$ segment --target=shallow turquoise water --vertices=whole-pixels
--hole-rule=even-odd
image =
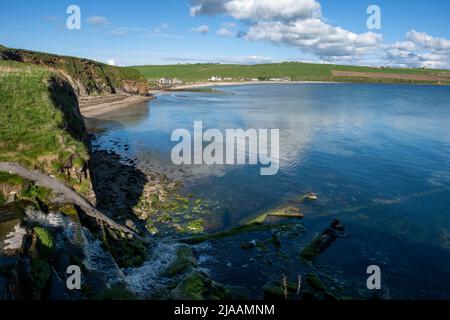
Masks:
[[[260,176],[259,166],[188,166],[182,168],[187,177],[186,191],[217,202],[217,211],[208,226],[211,231],[222,229],[311,191],[318,193],[319,201],[302,208],[306,216],[304,222],[312,234],[321,230],[334,218],[339,218],[347,225],[351,238],[337,243],[322,258],[324,264],[331,264],[341,272],[364,278],[365,266],[378,263],[386,271],[386,281],[391,288],[401,288],[397,295],[402,298],[449,298],[450,289],[450,88],[433,86],[341,84],[284,84],[221,87],[219,94],[183,92],[159,96],[157,100],[103,117],[102,121],[89,121],[89,125],[106,130],[98,137],[97,144],[102,148],[114,148],[109,141],[119,141],[130,146],[128,150],[117,150],[137,159],[147,161],[150,168],[163,168],[169,172],[181,169],[170,164],[170,153],[175,143],[169,140],[174,129],[183,128],[193,131],[193,121],[203,121],[204,127],[224,130],[228,128],[280,128],[280,173],[274,177]]]

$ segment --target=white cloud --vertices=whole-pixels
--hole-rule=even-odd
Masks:
[[[321,15],[321,4],[314,0],[230,0],[194,0],[193,4],[190,8],[190,12],[191,16],[206,15],[224,14],[232,16],[237,19],[254,21],[269,20],[291,20],[302,19],[312,17],[317,17]]]
[[[308,18],[310,19],[298,20],[292,23],[274,22],[264,22],[255,24],[250,27],[245,37],[248,40],[268,41],[277,44],[282,44],[296,47],[305,52],[314,54],[324,61],[334,61],[339,60],[343,61],[354,58],[360,58],[365,55],[373,53],[378,47],[382,39],[381,35],[375,33],[369,32],[362,34],[356,34],[342,28],[332,26],[316,18]]]
[[[194,28],[193,28],[189,31],[197,33],[204,34],[208,33],[210,29],[207,25],[201,25],[201,26]]]
[[[217,31],[217,35],[221,36],[222,37],[233,37],[237,35],[237,24],[232,22],[226,22],[222,24],[220,29]]]
[[[227,0],[223,1],[213,0],[194,0],[191,9],[191,15],[196,16],[204,14],[208,15],[221,14],[228,15],[248,24],[248,31],[239,33],[244,39],[252,41],[266,41],[278,45],[284,45],[296,47],[305,53],[311,53],[324,61],[338,61],[363,60],[368,56],[373,54],[378,48],[382,39],[381,35],[371,32],[357,34],[337,26],[333,26],[326,22],[322,15],[320,2],[313,0]],[[217,33],[222,36],[231,36],[236,34],[237,29],[223,26]]]
[[[431,36],[426,33],[422,32],[418,32],[414,30],[411,30],[411,31],[407,33],[407,40],[408,40],[413,43],[426,49],[437,50],[450,50],[450,40],[442,38],[436,38]]]
[[[443,38],[434,37],[425,33],[412,30],[406,34],[406,40],[394,43],[394,44],[386,46],[385,54],[386,54],[385,58],[388,64],[408,67],[446,68],[450,68],[450,40]]]
[[[86,19],[87,23],[96,26],[100,26],[108,24],[109,22],[107,18],[102,16],[92,16]]]
[[[217,35],[218,35],[222,37],[231,37],[235,35],[235,34],[232,30],[225,28],[221,28],[217,31]]]
[[[160,33],[166,31],[170,27],[168,23],[166,22],[163,23],[154,30],[155,33]]]
[[[251,41],[262,41],[269,42],[275,45],[283,45],[297,48],[304,53],[313,55],[323,62],[369,64],[367,65],[381,64],[411,67],[450,68],[450,40],[444,38],[434,37],[426,33],[413,30],[407,33],[405,40],[390,44],[384,44],[381,34],[372,32],[356,33],[341,27],[330,24],[322,14],[322,9],[319,0],[191,0],[190,14],[194,16],[207,15],[221,15],[233,17],[244,25],[246,30],[237,32],[237,25],[232,22],[226,25],[222,25],[217,34],[221,36],[231,36],[239,34],[241,38]]]
[[[115,59],[108,59],[107,62],[107,64],[112,66],[116,66],[116,62]]]

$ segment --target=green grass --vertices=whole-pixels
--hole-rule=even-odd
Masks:
[[[177,78],[186,82],[197,82],[206,81],[213,76],[230,77],[235,81],[239,81],[244,78],[265,80],[269,78],[286,77],[290,77],[294,81],[338,81],[361,82],[400,82],[415,83],[420,81],[414,81],[398,79],[380,79],[349,77],[333,77],[332,70],[345,71],[379,73],[409,74],[422,75],[432,75],[445,74],[450,76],[450,70],[411,69],[403,68],[390,68],[376,69],[367,67],[351,66],[341,66],[322,64],[314,64],[291,62],[286,63],[251,65],[207,64],[190,64],[170,65],[136,66],[135,68],[148,79],[158,79],[163,77],[172,78]]]
[[[48,69],[33,65],[9,61],[0,61],[0,161],[7,161],[16,162],[32,168],[37,168],[57,175],[57,170],[71,158],[73,163],[82,163],[89,159],[88,149],[79,139],[83,133],[82,120],[73,117],[76,104],[76,100],[64,91],[60,92],[54,86],[50,87],[51,82],[59,76]],[[2,180],[12,180],[9,176]]]

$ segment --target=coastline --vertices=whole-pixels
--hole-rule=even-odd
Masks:
[[[198,82],[194,83],[170,87],[166,89],[150,90],[150,93],[154,94],[158,94],[166,92],[175,91],[179,91],[193,89],[211,87],[220,87],[244,85],[251,85],[274,84],[321,84],[338,83],[342,82],[326,81],[232,81],[230,82]]]
[[[149,90],[149,94],[155,95],[168,94],[172,92],[183,91],[187,91],[197,89],[215,87],[239,86],[244,85],[253,85],[276,84],[284,85],[291,84],[373,84],[396,85],[419,85],[440,86],[444,86],[447,84],[439,84],[422,82],[414,83],[390,82],[382,82],[360,81],[356,82],[348,81],[240,81],[235,81],[231,82],[199,82],[157,89],[153,89]]]

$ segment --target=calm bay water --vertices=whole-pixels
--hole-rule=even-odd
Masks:
[[[208,223],[209,231],[224,229],[308,192],[316,192],[320,198],[317,202],[302,208],[309,237],[325,228],[333,218],[340,218],[347,227],[351,239],[339,240],[321,257],[317,264],[324,267],[332,265],[334,272],[356,279],[366,279],[365,270],[369,264],[379,264],[384,272],[384,283],[396,298],[450,298],[450,88],[432,86],[339,84],[282,84],[278,85],[252,85],[217,88],[217,93],[180,92],[161,96],[147,104],[116,112],[88,122],[89,126],[104,130],[98,137],[96,144],[98,148],[114,149],[113,140],[128,145],[127,150],[115,150],[128,156],[136,158],[150,169],[163,171],[185,180],[185,193],[193,193],[216,203],[216,211]],[[224,131],[228,128],[280,128],[280,173],[274,177],[260,176],[259,166],[189,166],[180,168],[171,164],[170,155],[175,143],[169,140],[174,129],[183,128],[193,131],[194,121],[203,121],[205,129],[216,128]],[[364,289],[364,282],[358,292]]]

